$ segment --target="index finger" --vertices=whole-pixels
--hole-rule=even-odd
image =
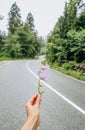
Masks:
[[[34,105],[36,102],[38,95],[39,94],[34,95],[30,100],[31,104]]]

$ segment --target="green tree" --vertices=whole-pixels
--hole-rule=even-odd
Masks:
[[[77,16],[77,4],[76,0],[70,0],[68,4],[67,2],[65,5],[64,12],[64,19],[62,27],[63,27],[63,35],[64,37],[62,38],[66,38],[67,36],[67,32],[72,29],[74,28],[75,21]]]
[[[23,28],[17,30],[18,40],[20,44],[22,57],[29,58],[34,58],[38,53],[39,55],[41,45],[40,41],[39,41],[37,36],[36,33],[31,31],[30,28],[26,22],[23,27]]]
[[[10,35],[6,36],[5,37],[3,40],[4,44],[5,43],[3,47],[3,53],[4,55],[3,56],[11,58],[17,58],[21,57],[20,50],[21,52],[20,47],[20,45],[18,41],[18,35],[12,34],[13,35],[9,34]]]
[[[85,29],[85,10],[82,12],[81,13],[79,16],[80,17],[77,17],[75,25],[75,29],[78,30],[80,30]]]
[[[5,33],[0,30],[0,58],[2,56],[2,52],[4,43],[3,40],[5,36]],[[1,15],[0,16],[0,20],[3,20],[4,17]]]
[[[34,32],[34,26],[35,28],[34,23],[34,19],[32,13],[30,13],[32,12],[28,13],[26,21],[26,24],[27,22],[30,28],[32,32],[33,30]]]
[[[21,49],[21,53],[22,57],[27,58],[31,57],[29,55],[30,52],[29,49],[31,48],[32,42],[32,37],[31,32],[28,32],[22,29],[20,29],[17,31],[18,39],[18,40],[20,44]],[[31,53],[32,55],[32,52]]]
[[[48,37],[48,42],[46,55],[47,59],[47,61],[52,62],[50,63],[58,62],[60,65],[66,62],[73,61],[71,60],[78,62],[82,62],[84,61],[85,53],[85,35],[85,8],[82,0],[69,0],[69,3],[65,3],[64,13],[62,17],[61,15],[57,22],[53,29],[53,30]],[[78,16],[78,11],[80,11],[80,13]],[[82,12],[82,8],[83,6],[83,10]]]
[[[11,7],[10,12],[8,14],[9,17],[8,22],[8,28],[9,32],[14,33],[17,29],[18,28],[20,27],[22,22],[21,21],[20,9],[19,8],[16,3],[16,1]]]
[[[69,46],[69,50],[70,56],[69,58],[71,57],[73,58],[69,60],[75,60],[76,62],[80,62],[84,61],[85,53],[85,30],[82,30],[78,32],[74,30],[70,30],[68,33],[68,35],[67,35],[69,39],[69,44],[68,42]]]
[[[37,36],[37,32],[34,29],[34,19],[31,13],[32,12],[28,13],[27,17],[26,22],[22,22],[20,12],[20,8],[17,6],[16,1],[11,7],[11,8],[8,14],[9,17],[8,22],[8,33],[7,35],[3,37],[2,33],[1,35],[0,33],[0,56],[12,58],[33,58],[37,55],[39,54],[41,47],[42,42],[41,41],[38,35]]]

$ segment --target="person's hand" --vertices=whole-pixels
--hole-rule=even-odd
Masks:
[[[28,119],[34,120],[36,127],[35,125],[36,129],[40,123],[40,105],[42,96],[40,94],[36,94],[38,95],[35,95],[27,102],[26,107],[27,119],[30,120]]]

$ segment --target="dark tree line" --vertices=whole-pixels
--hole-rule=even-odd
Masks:
[[[21,18],[20,9],[17,5],[16,2],[11,6],[9,13],[8,14],[8,34],[2,33],[0,30],[0,59],[1,57],[6,58],[33,58],[37,55],[39,54],[42,44],[42,41],[40,37],[39,39],[39,37],[36,30],[35,29],[34,23],[34,19],[31,12],[28,13],[27,18],[25,22],[23,22]],[[2,19],[1,15],[0,17],[0,21]]]
[[[48,62],[52,64],[56,62],[57,64],[58,62],[60,66],[61,65],[70,61],[76,61],[77,63],[84,62],[85,62],[85,2],[84,4],[83,0],[69,0],[68,4],[66,1],[63,15],[59,18],[56,24],[53,29],[53,30],[48,36],[48,40],[46,56]]]

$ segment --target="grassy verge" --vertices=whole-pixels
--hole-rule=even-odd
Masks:
[[[64,64],[63,66],[60,66],[56,63],[53,64],[49,64],[49,65],[51,68],[56,70],[62,73],[73,77],[79,80],[84,81],[85,81],[85,76],[81,71],[77,70],[78,71],[72,70],[70,67],[69,69],[65,68]],[[46,61],[43,61],[42,64],[46,64]]]
[[[0,61],[2,62],[3,61],[16,60],[26,60],[30,59],[28,60],[34,59],[38,59],[39,57],[40,56],[36,56],[33,58],[14,58],[4,57],[0,57]]]

